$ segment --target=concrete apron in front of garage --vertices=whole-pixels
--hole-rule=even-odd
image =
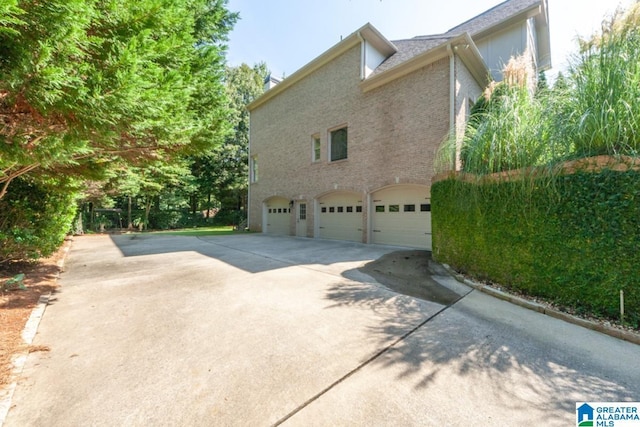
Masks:
[[[7,426],[38,425],[461,425],[488,421],[498,425],[523,425],[533,420],[549,425],[569,425],[575,420],[575,401],[637,400],[640,395],[639,347],[529,311],[470,290],[448,276],[434,275],[434,281],[465,297],[449,306],[392,292],[358,268],[399,248],[343,242],[256,235],[240,235],[205,238],[125,235],[75,238],[59,291],[47,309],[34,344],[48,346],[49,352],[31,354],[6,421]]]

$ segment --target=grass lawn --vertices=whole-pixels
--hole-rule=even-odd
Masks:
[[[211,236],[224,235],[241,234],[247,232],[241,231],[234,231],[232,226],[215,226],[211,227],[199,227],[171,230],[151,232],[150,234],[167,235],[195,236]]]

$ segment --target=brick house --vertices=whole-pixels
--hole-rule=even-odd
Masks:
[[[269,89],[250,105],[250,177],[248,225],[251,230],[269,233],[431,249],[430,188],[436,151],[449,132],[461,133],[470,108],[491,79],[501,80],[500,70],[510,57],[527,52],[538,71],[550,68],[550,51],[547,0],[508,0],[444,33],[390,42],[370,24],[365,25],[281,82],[269,80]]]

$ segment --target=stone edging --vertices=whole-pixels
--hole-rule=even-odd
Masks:
[[[501,291],[490,286],[472,281],[455,271],[448,264],[440,264],[446,269],[448,273],[458,281],[479,291],[500,299],[522,307],[531,310],[595,331],[623,340],[640,345],[640,334],[611,327],[595,322],[584,319],[553,309],[541,304]]]

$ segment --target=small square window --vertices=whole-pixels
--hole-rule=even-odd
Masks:
[[[338,207],[337,208],[337,212],[339,213],[343,213],[344,211],[344,207],[340,206]]]
[[[321,210],[322,213],[326,213],[327,212],[327,208],[326,207],[322,207]]]
[[[335,211],[335,207],[330,207],[329,210],[330,213],[334,213]]]
[[[385,206],[383,205],[379,205],[375,206],[375,212],[380,213],[384,213],[385,211]]]
[[[352,213],[353,211],[353,207],[351,206],[347,206],[346,208],[346,212],[348,213]]]
[[[423,212],[430,212],[431,210],[431,205],[429,204],[421,204],[420,207],[420,211]]]
[[[361,213],[362,211],[362,206],[356,206],[356,211],[357,213]]]
[[[399,205],[389,205],[389,212],[394,213],[400,212],[399,211]]]
[[[416,206],[414,205],[404,205],[404,212],[415,212],[416,208],[415,210]]]
[[[278,208],[278,213],[282,213],[282,208]]]

